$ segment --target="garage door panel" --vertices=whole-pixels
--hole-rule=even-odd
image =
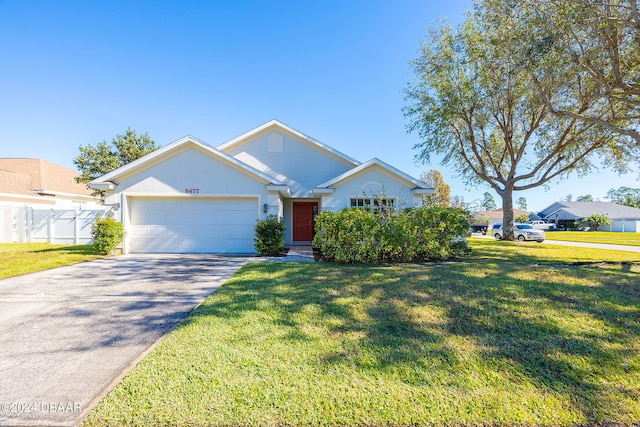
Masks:
[[[234,224],[245,224],[253,222],[254,224],[256,221],[256,216],[254,211],[254,213],[246,212],[236,212],[236,213],[232,215],[229,219],[229,223]]]
[[[131,229],[131,251],[136,252],[199,253],[254,253],[254,226],[258,217],[258,199],[175,199],[131,198],[129,202]]]

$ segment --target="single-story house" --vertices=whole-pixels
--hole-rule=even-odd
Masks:
[[[214,148],[192,136],[186,136],[91,182],[91,188],[106,190],[105,204],[113,207],[126,232],[122,252],[159,253],[254,253],[254,227],[257,220],[275,214],[285,222],[285,244],[310,243],[314,236],[314,217],[324,210],[339,210],[345,207],[357,207],[373,209],[392,209],[422,205],[422,196],[434,192],[433,188],[376,158],[362,163],[321,142],[277,120],[272,120]]]
[[[640,209],[608,202],[590,202],[558,201],[549,206],[541,211],[539,215],[543,218],[561,225],[573,222],[579,222],[594,214],[602,214],[608,217],[611,221],[611,225],[601,226],[599,230],[606,231],[629,232],[640,232]]]
[[[100,200],[92,195],[92,191],[84,184],[76,183],[77,172],[42,159],[32,158],[0,158],[0,242],[20,242],[35,241],[33,231],[38,218],[34,219],[34,211],[47,215],[52,211],[104,210]],[[48,238],[43,241],[52,241]]]

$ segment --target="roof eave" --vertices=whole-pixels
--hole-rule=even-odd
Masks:
[[[106,191],[107,190],[114,190],[117,186],[117,184],[109,181],[102,181],[104,182],[97,181],[93,181],[88,183],[88,186],[93,189]]]
[[[281,194],[282,196],[286,197],[290,197],[291,193],[291,189],[288,185],[278,184],[268,184],[266,187],[268,191],[277,192]]]
[[[318,187],[316,187],[312,189],[313,196],[314,195],[321,195],[332,194],[335,190],[334,188]]]
[[[414,195],[429,195],[434,193],[436,189],[432,188],[415,188],[411,190]]]

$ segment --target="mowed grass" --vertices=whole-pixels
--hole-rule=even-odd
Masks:
[[[548,240],[558,240],[578,242],[584,242],[610,244],[615,244],[635,246],[640,246],[640,233],[620,232],[606,232],[602,231],[592,232],[581,232],[571,231],[557,232],[554,231],[545,233]]]
[[[472,241],[473,257],[462,262],[376,266],[288,263],[252,263],[245,266],[157,347],[99,404],[86,420],[85,425],[353,426],[432,425],[577,425],[605,423],[640,423],[640,254],[506,242],[479,239]]]
[[[95,259],[100,258],[105,256],[95,251],[91,245],[55,245],[47,243],[0,243],[0,279],[21,275]]]

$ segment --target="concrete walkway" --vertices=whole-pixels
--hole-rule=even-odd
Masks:
[[[289,262],[315,262],[312,247],[311,245],[291,245],[288,252],[286,256],[282,258],[282,261]]]
[[[212,255],[127,255],[68,266],[0,281],[0,426],[31,425],[44,426],[77,425],[115,384],[120,381],[155,344],[178,325],[192,310],[248,261],[252,257],[224,257]]]

